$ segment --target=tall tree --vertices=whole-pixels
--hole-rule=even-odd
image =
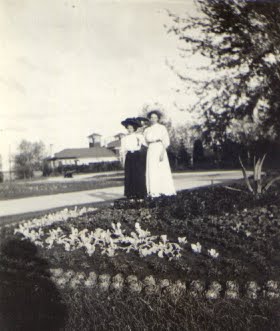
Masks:
[[[22,140],[18,147],[18,153],[14,157],[14,169],[18,178],[24,179],[33,177],[35,170],[41,170],[43,158],[45,157],[45,145],[41,142],[30,142],[26,140]]]
[[[169,31],[175,33],[184,44],[181,54],[185,57],[200,54],[209,60],[209,66],[197,68],[203,75],[193,75],[184,74],[179,69],[178,76],[193,86],[200,100],[191,107],[192,111],[200,112],[203,118],[204,136],[208,142],[222,142],[226,140],[229,134],[237,133],[238,137],[242,137],[242,130],[238,130],[237,121],[254,129],[253,140],[257,137],[267,138],[277,141],[280,137],[280,19],[280,2],[269,0],[264,1],[234,0],[196,0],[200,13],[199,17],[180,16],[169,13],[172,21]]]

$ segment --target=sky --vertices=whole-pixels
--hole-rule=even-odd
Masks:
[[[126,117],[137,116],[145,104],[151,105],[158,103],[162,105],[175,124],[190,121],[189,113],[177,111],[174,102],[183,107],[194,102],[194,95],[177,95],[176,90],[183,84],[166,64],[166,60],[175,62],[178,57],[178,41],[175,36],[166,32],[164,24],[171,22],[166,13],[166,9],[176,13],[195,13],[195,6],[193,0],[161,0],[156,1],[140,0],[120,0],[116,1],[102,0],[2,0],[0,4],[0,40],[1,50],[0,73],[0,152],[5,169],[7,165],[9,151],[14,154],[21,139],[44,142],[48,151],[57,152],[65,148],[88,147],[87,136],[92,133],[98,133],[108,137],[125,130],[120,123]]]

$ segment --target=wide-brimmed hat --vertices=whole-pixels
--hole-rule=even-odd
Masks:
[[[132,126],[135,128],[137,128],[141,125],[140,124],[136,119],[132,118],[128,118],[126,119],[120,123],[127,128],[127,126],[131,125]]]
[[[137,117],[134,119],[140,123],[143,121],[145,122],[149,122],[149,119],[145,117]]]
[[[147,115],[148,119],[150,119],[152,114],[156,114],[160,120],[163,116],[163,113],[159,110],[156,109],[154,110],[149,111]]]

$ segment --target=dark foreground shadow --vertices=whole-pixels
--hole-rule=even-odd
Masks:
[[[62,304],[59,292],[53,282],[51,281],[47,262],[37,256],[37,247],[30,242],[13,239],[2,244],[0,248],[0,331],[14,331],[18,330],[23,331],[38,330],[58,330],[63,327],[66,316],[66,307]]]

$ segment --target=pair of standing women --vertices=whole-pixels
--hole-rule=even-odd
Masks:
[[[129,118],[121,123],[127,128],[128,134],[122,138],[121,145],[121,159],[125,169],[125,196],[129,198],[137,198],[141,199],[147,196],[152,197],[157,197],[163,195],[175,195],[176,193],[166,150],[170,143],[169,136],[166,127],[159,123],[161,118],[161,113],[155,110],[148,113],[148,119],[140,117],[136,118]]]

